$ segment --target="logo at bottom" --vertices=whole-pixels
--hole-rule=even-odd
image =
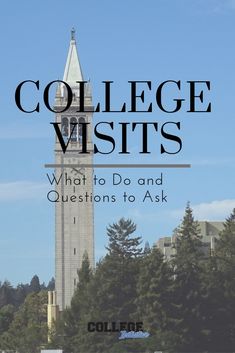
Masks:
[[[135,332],[137,331],[129,331],[129,332],[125,330],[121,331],[120,332],[121,336],[120,334],[119,339],[120,340],[127,339],[131,339],[146,338],[150,336],[151,335],[147,332],[139,331]]]

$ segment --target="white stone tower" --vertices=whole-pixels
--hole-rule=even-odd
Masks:
[[[77,197],[76,201],[61,202],[63,201],[55,202],[55,256],[56,260],[55,271],[55,285],[57,301],[60,312],[70,305],[72,296],[79,280],[78,275],[78,270],[81,266],[84,253],[87,252],[92,268],[94,265],[94,247],[93,202],[89,200],[78,201],[79,195],[83,196],[87,193],[89,196],[93,191],[93,168],[79,166],[84,164],[92,166],[93,160],[93,148],[91,132],[92,129],[88,127],[87,140],[87,153],[81,153],[82,139],[82,123],[92,123],[92,113],[87,111],[93,111],[91,92],[89,85],[86,86],[85,93],[85,113],[79,113],[79,86],[75,81],[83,81],[83,77],[76,46],[75,35],[75,31],[72,29],[70,44],[64,74],[63,81],[69,84],[72,89],[73,95],[73,101],[71,106],[67,111],[60,113],[66,105],[67,101],[67,91],[62,83],[58,88],[56,94],[54,109],[57,111],[55,118],[60,127],[65,144],[71,135],[71,139],[67,149],[64,154],[57,137],[55,147],[55,162],[61,166],[55,170],[57,181],[62,176],[61,181],[56,187],[56,191],[59,193],[60,197],[64,196],[64,200],[73,195]]]

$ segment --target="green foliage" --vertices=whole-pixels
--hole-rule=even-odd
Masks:
[[[175,326],[178,321],[176,315],[175,296],[174,287],[175,283],[172,269],[168,262],[164,261],[164,257],[160,250],[154,246],[148,254],[143,258],[139,273],[137,287],[137,296],[135,301],[137,306],[137,313],[136,317],[137,321],[143,321],[144,325],[144,329],[148,331],[151,335],[151,337],[143,341],[142,345],[150,351],[160,350],[164,350],[175,347],[177,342],[177,338],[174,332]]]
[[[31,353],[36,353],[40,351],[40,345],[47,343],[47,309],[46,305],[47,301],[47,293],[42,291],[38,293],[32,293],[28,295],[24,303],[16,313],[15,312],[14,318],[9,327],[8,331],[4,332],[0,337],[0,348],[6,350],[14,350],[20,353],[30,352]]]
[[[130,321],[136,311],[135,299],[136,297],[136,288],[142,251],[140,248],[140,237],[134,237],[133,234],[136,229],[136,225],[130,220],[122,219],[118,222],[107,228],[107,233],[109,241],[107,249],[108,253],[97,265],[95,274],[92,274],[89,266],[88,257],[84,256],[82,267],[79,273],[79,283],[71,304],[71,308],[64,313],[62,320],[64,324],[60,325],[60,329],[56,331],[53,343],[62,348],[67,352],[80,353],[102,353],[112,347],[117,343],[119,346],[118,337],[119,333],[106,333],[88,332],[87,326],[88,322],[107,321]]]
[[[215,253],[213,257],[206,255],[202,248],[201,237],[197,223],[194,219],[189,203],[185,211],[185,215],[181,224],[174,232],[176,253],[172,261],[168,264],[159,250],[155,246],[151,249],[147,248],[142,252],[139,247],[140,243],[140,237],[134,237],[136,226],[132,221],[123,219],[107,228],[109,242],[107,247],[108,253],[97,265],[96,271],[93,275],[85,258],[80,275],[80,282],[71,304],[71,309],[65,311],[60,326],[55,337],[54,346],[63,348],[66,353],[97,353],[152,352],[159,350],[170,353],[177,352],[202,351],[206,352],[219,351],[232,351],[235,344],[234,338],[235,326],[235,279],[234,212],[227,220]],[[119,333],[88,332],[87,325],[90,321],[95,322],[143,321],[144,329],[150,332],[151,336],[147,339],[118,341]]]
[[[137,310],[137,314],[136,319],[144,322],[144,329],[148,331],[155,339],[154,343],[158,342],[158,347],[162,349],[166,349],[165,337],[174,335],[175,321],[176,323],[175,312],[176,310],[174,300],[174,279],[172,270],[168,263],[164,261],[164,257],[158,248],[153,247],[149,253],[143,258],[139,273],[137,287],[137,296],[136,300]]]
[[[9,304],[4,306],[0,309],[0,335],[7,331],[9,328],[10,324],[12,321],[14,316],[15,310],[14,306]]]
[[[50,291],[54,291],[55,289],[55,279],[53,276],[49,282],[48,281],[47,290]]]
[[[11,282],[6,281],[5,280],[3,284],[0,283],[0,308],[1,308],[6,305],[11,304],[13,304],[14,300],[14,290],[10,283]]]
[[[175,331],[179,335],[181,343],[179,348],[182,350],[186,350],[190,351],[192,347],[197,351],[203,350],[203,345],[204,339],[202,329],[202,319],[203,315],[202,310],[202,295],[201,278],[203,271],[205,261],[198,224],[194,219],[192,210],[188,202],[186,207],[185,214],[182,222],[177,231],[176,244],[176,254],[172,263],[174,270],[175,279],[174,292],[175,302],[178,312],[177,316],[178,322],[175,327]]]
[[[204,281],[203,281],[205,297],[204,313],[205,317],[205,328],[207,335],[206,348],[211,351],[215,350],[220,351],[231,351],[233,346],[235,347],[235,267],[235,208],[230,216],[229,216],[224,224],[224,228],[220,235],[220,238],[217,242],[214,256],[209,259],[207,263]]]
[[[107,228],[107,234],[109,239],[109,243],[107,247],[108,253],[114,255],[127,258],[136,257],[142,253],[142,249],[139,248],[141,237],[131,237],[131,234],[135,232],[136,226],[130,219],[124,220],[126,219],[122,218],[118,222],[111,225]]]
[[[9,281],[4,281],[2,284],[0,281],[0,309],[4,306],[10,304],[8,305],[12,305],[17,309],[23,303],[27,295],[33,292],[38,292],[41,290],[53,290],[54,288],[54,279],[53,277],[46,288],[44,284],[40,284],[39,279],[37,275],[35,275],[32,279],[30,283],[31,284],[20,284],[15,288],[11,285]]]
[[[83,345],[84,337],[87,333],[87,321],[86,319],[91,307],[90,308],[91,302],[91,293],[89,285],[93,275],[90,265],[87,253],[84,253],[83,260],[81,268],[78,273],[79,279],[78,285],[71,302],[71,307],[63,312],[59,320],[55,324],[54,330],[51,333],[51,342],[48,348],[53,347],[63,348],[65,352],[77,352],[77,346]]]
[[[217,243],[216,250],[216,254],[220,261],[220,267],[222,271],[229,271],[230,273],[234,273],[235,257],[235,209],[233,209],[233,211],[224,224],[224,230],[221,232],[219,241]]]
[[[39,282],[39,278],[36,274],[31,280],[30,285],[30,291],[33,292],[39,292],[41,289],[40,280]]]
[[[38,353],[41,346],[63,349],[65,353],[148,353],[156,351],[172,352],[213,352],[218,351],[233,352],[235,344],[235,209],[225,222],[214,252],[210,257],[203,249],[198,224],[194,219],[192,210],[188,204],[181,224],[174,232],[176,253],[172,261],[166,262],[162,253],[155,247],[146,246],[144,252],[140,247],[141,238],[133,236],[137,226],[130,220],[122,219],[107,228],[108,242],[108,253],[97,265],[95,273],[91,270],[87,254],[85,253],[79,274],[79,282],[71,303],[71,307],[64,311],[51,332],[52,343],[47,344],[46,303],[46,292],[39,290],[39,281],[35,277],[28,286],[20,285],[15,289],[6,281],[0,287],[0,349],[16,350],[20,353]],[[144,330],[150,332],[150,337],[145,339],[136,339],[118,340],[119,332],[88,332],[88,322],[131,322],[143,321]],[[10,302],[20,303],[30,288],[36,291],[28,295],[19,308]]]

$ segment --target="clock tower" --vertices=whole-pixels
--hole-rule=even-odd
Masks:
[[[56,136],[55,149],[55,162],[57,166],[55,170],[56,181],[60,180],[56,187],[59,198],[55,205],[55,281],[56,303],[61,311],[70,306],[71,300],[79,280],[78,271],[81,267],[84,254],[88,255],[92,269],[94,265],[94,227],[93,202],[90,196],[93,192],[93,148],[91,130],[93,110],[90,84],[86,83],[84,98],[84,112],[80,113],[79,110],[80,95],[79,84],[75,81],[84,81],[76,46],[75,35],[75,31],[72,30],[68,54],[63,79],[71,88],[73,99],[70,108],[62,112],[66,106],[68,93],[66,86],[62,83],[58,86],[55,99],[54,110],[56,111],[55,122],[58,123],[65,145],[68,145],[65,154],[62,150],[60,142]],[[82,153],[82,144],[84,137],[86,140],[86,153]],[[88,127],[84,131],[84,126]]]

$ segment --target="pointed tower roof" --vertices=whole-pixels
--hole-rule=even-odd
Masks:
[[[83,77],[78,55],[76,46],[75,35],[75,31],[73,28],[71,32],[71,37],[69,49],[64,73],[63,80],[64,81],[70,84],[70,86],[74,86],[76,81],[83,81]]]

